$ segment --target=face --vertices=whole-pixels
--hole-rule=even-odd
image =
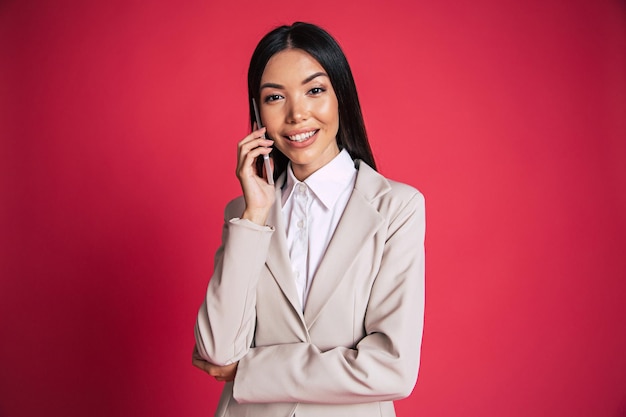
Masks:
[[[321,65],[309,54],[299,49],[287,49],[276,54],[268,62],[262,75],[260,93],[260,109],[262,121],[266,127],[268,137],[274,140],[274,144],[291,162],[295,176],[301,181],[333,159],[339,152],[336,138],[339,126],[338,102],[328,76]]]

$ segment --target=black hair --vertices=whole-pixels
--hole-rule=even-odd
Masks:
[[[337,136],[337,142],[340,149],[346,149],[353,159],[360,159],[376,170],[374,158],[369,144],[356,88],[352,73],[347,60],[337,41],[325,30],[315,25],[302,22],[297,22],[290,26],[279,26],[264,36],[258,44],[253,53],[248,72],[248,91],[250,107],[250,119],[252,127],[255,120],[254,110],[251,101],[253,97],[260,104],[260,85],[262,76],[266,66],[271,57],[277,53],[287,49],[300,49],[306,52],[319,62],[326,72],[332,85],[338,101],[339,125]],[[286,168],[288,160],[275,146],[271,154],[274,160],[274,177],[277,178]]]

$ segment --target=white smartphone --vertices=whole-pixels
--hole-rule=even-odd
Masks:
[[[265,168],[268,184],[273,185],[274,184],[272,168],[270,162],[269,155],[265,154],[267,155],[263,155],[263,164]],[[257,130],[263,127],[261,120],[259,111],[256,102],[254,98],[252,98],[252,102],[255,115],[256,125],[257,123]],[[265,138],[265,135],[262,136]]]

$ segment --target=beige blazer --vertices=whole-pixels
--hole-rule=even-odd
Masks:
[[[222,365],[239,361],[235,382],[225,384],[215,416],[224,417],[315,417],[395,417],[392,400],[409,396],[417,380],[423,324],[424,300],[424,244],[425,224],[423,195],[412,187],[386,179],[364,163],[357,161],[358,174],[353,192],[312,283],[305,310],[301,310],[290,265],[281,209],[280,192],[285,175],[276,183],[276,200],[265,228],[237,218],[243,213],[244,201],[240,196],[226,207],[221,248],[216,252],[214,273],[209,283],[206,298],[199,310],[195,331],[199,353],[210,362]]]

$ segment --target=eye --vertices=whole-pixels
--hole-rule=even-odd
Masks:
[[[326,89],[322,87],[314,87],[309,90],[309,94],[314,95],[318,95],[326,91]]]
[[[266,103],[278,100],[282,98],[283,97],[277,94],[272,94],[265,97],[264,102],[266,102]]]

